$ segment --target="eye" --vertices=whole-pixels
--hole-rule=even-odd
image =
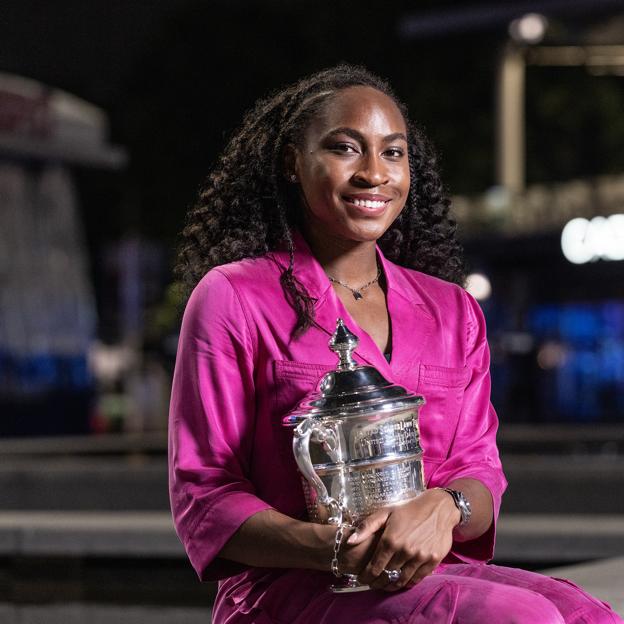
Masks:
[[[329,146],[329,150],[339,153],[358,153],[359,151],[357,147],[352,144],[343,142],[338,142],[340,143],[335,143]]]
[[[398,159],[402,158],[405,154],[405,152],[402,148],[396,147],[392,147],[388,149],[383,153],[388,157],[394,159]]]

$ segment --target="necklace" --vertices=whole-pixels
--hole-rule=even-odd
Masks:
[[[363,298],[362,290],[363,291],[378,281],[380,277],[381,273],[381,268],[378,266],[377,274],[376,277],[362,286],[356,289],[328,275],[328,279],[332,282],[337,284],[347,289],[352,293],[355,300],[359,300]]]

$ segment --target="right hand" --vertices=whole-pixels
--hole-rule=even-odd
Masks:
[[[355,529],[346,529],[345,533],[339,553],[338,560],[339,563],[338,568],[342,574],[352,574],[359,575],[364,569],[370,560],[376,548],[381,533],[374,533],[356,544],[352,545],[347,543],[348,538],[354,533]]]

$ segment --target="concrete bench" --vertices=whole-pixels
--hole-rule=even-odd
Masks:
[[[0,511],[0,556],[108,556],[178,558],[186,555],[175,533],[169,512],[149,511],[96,511]],[[573,562],[624,555],[624,515],[561,515],[503,514],[498,527],[496,556],[498,560],[520,564],[525,563]]]
[[[88,558],[157,559],[186,560],[186,555],[174,531],[170,513],[154,511],[136,512],[50,511],[0,512],[0,556],[14,560],[36,558],[57,557],[63,560]],[[618,557],[597,562],[546,570],[547,574],[571,579],[624,613],[624,516],[586,515],[581,516],[508,514],[502,516],[499,525],[496,560],[514,565],[570,561]],[[121,607],[109,604],[67,602],[53,605],[27,604],[0,604],[0,621],[10,623],[39,622],[71,624],[86,621],[96,624],[108,622],[188,624],[209,620],[210,606],[195,606],[168,608],[145,605]],[[193,584],[194,573],[188,575],[188,583]],[[82,593],[78,587],[75,592],[79,597]],[[116,619],[121,612],[124,619]]]

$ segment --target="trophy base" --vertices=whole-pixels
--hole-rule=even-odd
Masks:
[[[336,584],[330,585],[329,589],[334,593],[351,593],[371,590],[368,585],[359,583],[356,575],[344,574],[341,582]]]

